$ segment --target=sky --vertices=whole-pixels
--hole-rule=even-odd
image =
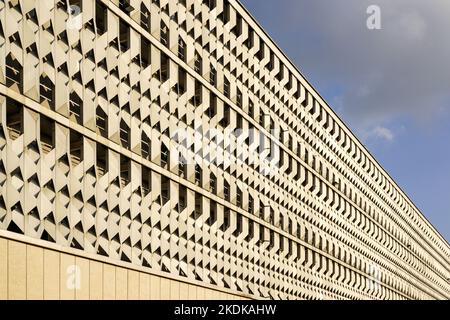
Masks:
[[[448,242],[450,242],[450,38],[450,0],[242,0],[243,4],[290,59],[359,138],[402,189]]]

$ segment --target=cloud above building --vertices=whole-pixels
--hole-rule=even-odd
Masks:
[[[267,6],[256,11],[274,16],[263,21],[276,25],[266,27],[280,45],[292,60],[299,64],[299,68],[327,99],[331,105],[357,133],[365,137],[368,132],[389,140],[394,136],[386,133],[395,129],[399,119],[409,118],[425,125],[431,124],[444,113],[448,114],[450,107],[450,38],[447,33],[450,28],[450,2],[446,0],[380,0],[376,1],[358,0],[331,1],[327,0],[302,1],[294,0],[263,1],[245,0],[244,4],[248,6]],[[369,30],[366,23],[369,16],[366,11],[370,5],[379,6],[381,15],[381,30]],[[293,37],[298,41],[290,41]]]

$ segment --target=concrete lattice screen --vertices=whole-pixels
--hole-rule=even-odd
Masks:
[[[159,0],[84,0],[72,1],[4,0],[0,2],[0,158],[0,227],[3,239],[14,233],[12,248],[22,256],[25,238],[38,240],[36,245],[65,248],[64,254],[76,256],[76,252],[114,264],[193,284],[232,297],[287,299],[449,299],[450,246],[446,242],[237,1]]]

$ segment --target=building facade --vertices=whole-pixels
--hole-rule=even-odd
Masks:
[[[450,245],[441,236],[237,0],[0,0],[0,298],[160,298],[345,299],[450,299]],[[67,284],[66,276],[77,275],[74,287]]]

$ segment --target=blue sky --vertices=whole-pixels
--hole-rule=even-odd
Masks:
[[[331,106],[352,129],[427,218],[446,239],[450,241],[450,40],[447,33],[450,28],[450,1],[446,0],[339,0],[241,0],[244,5]],[[366,23],[370,15],[365,12],[370,5],[376,5],[380,8],[381,30],[368,30]]]

